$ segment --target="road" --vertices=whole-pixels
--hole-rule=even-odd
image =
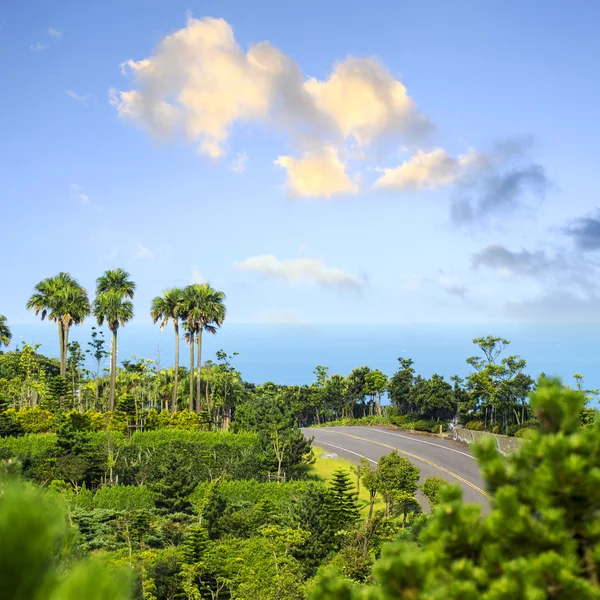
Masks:
[[[336,453],[357,465],[363,456],[375,464],[379,458],[395,449],[403,456],[408,458],[421,469],[421,478],[435,474],[440,475],[450,483],[458,483],[462,488],[465,501],[482,505],[486,512],[489,505],[489,497],[484,490],[484,484],[477,463],[468,448],[457,442],[395,430],[373,427],[352,427],[306,428],[302,430],[305,436],[309,438],[314,436],[313,444]]]

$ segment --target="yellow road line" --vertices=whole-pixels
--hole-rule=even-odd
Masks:
[[[482,489],[459,475],[429,460],[414,454],[402,450],[396,447],[386,444],[346,433],[344,433],[330,429],[329,432],[377,445],[394,450],[400,453],[427,464],[441,471],[446,473],[479,493],[490,500],[491,496]]]

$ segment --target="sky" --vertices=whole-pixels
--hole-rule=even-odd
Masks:
[[[24,306],[37,281],[61,271],[71,272],[93,296],[96,277],[109,268],[124,267],[137,284],[135,322],[147,323],[150,300],[168,287],[206,281],[226,293],[229,323],[385,324],[412,323],[600,323],[598,256],[600,249],[596,145],[600,135],[600,81],[598,73],[600,5],[590,2],[387,1],[357,2],[185,1],[53,2],[25,0],[0,7],[0,194],[4,257],[0,264],[0,311],[12,324],[37,322]]]

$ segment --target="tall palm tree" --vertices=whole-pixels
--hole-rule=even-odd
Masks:
[[[194,326],[193,322],[189,321],[187,309],[184,304],[182,311],[182,315],[184,330],[184,340],[189,346],[189,359],[190,363],[189,378],[189,410],[194,411],[194,341],[195,337],[194,332]]]
[[[6,321],[8,321],[4,315],[0,315],[0,346],[4,345],[6,347],[9,345],[12,338],[12,335],[9,327]]]
[[[36,315],[40,314],[43,321],[47,316],[50,321],[57,323],[59,334],[60,362],[60,373],[61,377],[66,377],[66,357],[70,327],[81,323],[90,312],[90,305],[86,290],[69,273],[61,272],[57,276],[45,279],[38,283],[35,287],[35,291],[27,303],[27,309],[34,311]]]
[[[216,335],[217,328],[221,326],[226,316],[226,308],[224,304],[226,297],[224,293],[213,288],[207,283],[190,285],[184,289],[184,302],[187,322],[195,337],[197,351],[196,352],[197,367],[196,380],[196,411],[200,413],[201,391],[201,364],[202,338],[203,330]]]
[[[126,325],[133,317],[134,312],[131,300],[134,296],[136,284],[130,280],[127,272],[121,269],[106,271],[97,281],[96,298],[94,302],[93,312],[100,327],[106,322],[113,335],[111,353],[110,392],[109,399],[109,410],[113,412],[115,405],[115,392],[117,359],[117,336],[118,328]]]
[[[150,312],[151,317],[155,323],[160,320],[160,331],[167,325],[170,319],[173,324],[175,335],[175,359],[173,389],[171,407],[171,413],[176,412],[177,393],[178,389],[179,353],[179,322],[183,306],[183,292],[179,287],[164,291],[162,296],[158,296],[153,299]]]

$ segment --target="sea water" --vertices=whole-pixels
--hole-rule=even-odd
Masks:
[[[465,359],[481,353],[471,340],[488,335],[501,336],[511,341],[502,356],[519,355],[527,360],[526,372],[535,378],[542,372],[562,377],[565,382],[573,383],[572,374],[583,373],[585,388],[600,388],[600,352],[598,348],[600,325],[519,325],[497,324],[453,325],[440,324],[370,325],[366,321],[353,325],[270,325],[226,323],[216,335],[204,334],[202,360],[215,360],[215,352],[221,348],[229,354],[240,353],[231,360],[246,381],[257,383],[271,381],[280,384],[307,384],[314,381],[313,369],[318,365],[328,366],[330,373],[348,374],[354,367],[365,365],[391,376],[397,369],[398,357],[413,358],[415,371],[426,378],[435,373],[448,377],[455,374],[465,377],[471,370]],[[158,326],[131,324],[118,330],[118,361],[134,356],[155,359],[161,368],[173,366],[174,357],[174,336],[172,326],[167,326],[161,333]],[[50,356],[58,356],[58,335],[55,326],[46,322],[33,325],[13,325],[13,348],[23,341],[41,344],[39,351]],[[78,340],[85,349],[90,338],[90,324],[71,329],[70,341]],[[180,365],[186,365],[188,360],[187,347],[182,341],[180,351]],[[112,334],[104,328],[108,350]]]

